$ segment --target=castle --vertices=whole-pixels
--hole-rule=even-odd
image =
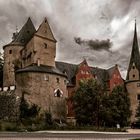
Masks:
[[[52,119],[60,119],[58,118],[64,119],[66,118],[65,111],[66,113],[66,108],[67,88],[67,78],[66,74],[57,69],[55,65],[56,45],[56,41],[46,18],[44,20],[39,27],[37,31],[36,30],[30,18],[29,18],[25,24],[19,32],[13,34],[13,38],[12,42],[8,44],[3,47],[4,51],[4,56],[3,79],[3,86],[5,87],[16,86],[15,94],[20,97],[24,95],[24,98],[31,104],[33,103],[38,105],[42,111],[46,111],[52,114]],[[60,114],[59,110],[60,108],[64,115],[62,116],[58,115]]]
[[[72,102],[70,98],[74,94],[80,80],[92,78],[97,80],[103,87],[106,91],[111,92],[113,88],[119,85],[123,85],[124,81],[122,78],[117,65],[114,66],[108,69],[103,69],[89,66],[86,60],[84,60],[79,64],[71,64],[63,62],[55,62],[56,50],[56,44],[57,42],[53,34],[48,22],[46,18],[44,20],[41,24],[37,30],[35,28],[30,18],[29,18],[20,31],[13,34],[13,40],[8,44],[3,47],[4,51],[3,81],[3,86],[6,90],[10,89],[7,87],[15,87],[14,91],[16,95],[20,97],[24,95],[25,99],[31,104],[33,103],[38,105],[42,111],[46,111],[52,114],[52,119],[66,119],[67,116],[67,122],[74,122],[74,113],[72,105]]]

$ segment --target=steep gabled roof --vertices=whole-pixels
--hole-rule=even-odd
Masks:
[[[139,49],[137,37],[137,33],[136,22],[135,23],[135,27],[134,34],[133,43],[131,55],[128,69],[127,74],[126,80],[129,80],[129,74],[130,70],[132,67],[133,63],[134,63],[139,72],[140,75],[140,58]]]
[[[4,46],[4,49],[6,46],[18,44],[25,46],[30,40],[33,36],[36,31],[36,30],[32,22],[30,16],[27,21],[24,25],[19,32],[20,33],[16,33],[16,36],[12,42]]]
[[[66,73],[70,84],[72,84],[72,78],[74,78],[76,74],[78,67],[79,66],[75,64],[71,64],[63,62],[55,62],[56,66],[56,68],[58,68],[61,72]]]
[[[31,18],[28,18],[27,22],[25,24],[19,32],[17,37],[16,38],[13,42],[20,42],[22,44],[26,45],[30,40],[33,36],[36,31],[36,30],[31,20]]]
[[[43,37],[52,41],[56,42],[56,40],[53,34],[49,24],[47,20],[47,18],[45,18],[39,27],[36,33],[36,35],[41,36],[39,37]]]
[[[107,70],[96,67],[91,67],[92,74],[96,76],[97,81],[103,86],[104,86],[104,85],[109,79],[108,73]]]
[[[109,78],[111,78],[113,74],[116,69],[117,65],[113,66],[111,68],[107,69],[109,76]]]
[[[85,58],[79,65],[79,66],[84,65],[88,65],[87,61],[86,60]]]

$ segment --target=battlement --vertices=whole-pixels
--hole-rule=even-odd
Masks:
[[[5,91],[3,92],[8,91],[14,91],[16,88],[16,86],[10,86],[8,87],[0,87],[0,92]]]

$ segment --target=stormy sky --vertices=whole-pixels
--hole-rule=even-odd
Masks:
[[[96,67],[108,68],[116,64],[118,64],[121,71],[123,77],[125,78],[126,72],[128,66],[129,60],[132,44],[133,37],[134,23],[135,18],[137,19],[137,23],[138,37],[140,41],[140,7],[140,0],[0,0],[0,43],[1,47],[11,41],[12,33],[16,31],[16,26],[20,30],[23,25],[30,16],[37,30],[39,25],[42,21],[44,17],[47,17],[49,23],[53,31],[55,37],[57,41],[57,55],[56,60],[79,64],[85,57],[89,64]]]

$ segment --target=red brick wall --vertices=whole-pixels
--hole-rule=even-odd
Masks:
[[[119,71],[118,68],[116,68],[111,76],[111,77],[109,81],[110,92],[111,90],[112,92],[113,88],[114,88],[120,85],[123,85],[124,83],[123,79],[122,79]]]
[[[89,79],[95,77],[91,74],[91,70],[90,67],[86,64],[88,63],[82,62],[79,66],[78,70],[76,74],[76,85],[73,87],[68,87],[68,99],[67,103],[68,107],[68,112],[67,117],[74,117],[75,115],[74,111],[73,106],[72,98],[75,93],[75,91],[78,87],[79,85],[79,81],[83,79]]]
[[[78,86],[80,80],[85,79],[90,79],[94,77],[91,73],[91,70],[89,66],[85,64],[81,64],[83,65],[80,65],[76,75],[76,85]]]

